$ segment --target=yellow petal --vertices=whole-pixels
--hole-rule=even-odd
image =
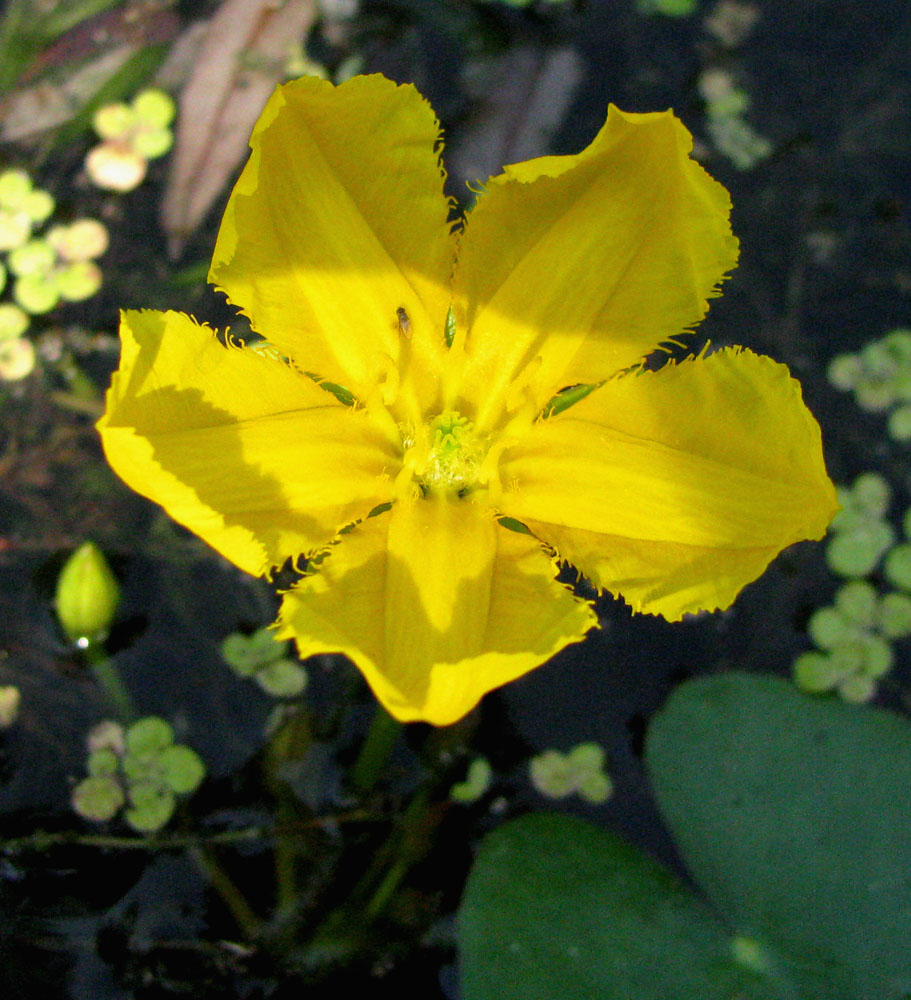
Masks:
[[[107,397],[107,410],[98,425],[106,455],[113,469],[135,490],[163,506],[168,513],[245,571],[259,574],[291,557],[327,544],[341,528],[391,498],[391,482],[400,466],[400,453],[369,422],[367,413],[353,411],[275,356],[220,344],[211,330],[176,312],[124,312],[121,323],[122,357]]]
[[[752,352],[729,349],[661,369],[615,379],[564,413],[535,425],[526,438],[504,453],[500,474],[507,487],[502,500],[503,512],[522,521],[600,587],[623,596],[636,610],[658,613],[673,621],[687,612],[728,606],[742,587],[760,574],[777,552],[799,540],[821,538],[836,509],[835,491],[825,471],[819,426],[803,404],[800,389],[785,367]]]
[[[281,638],[295,638],[302,657],[325,652],[341,652],[353,660],[388,711],[402,721],[425,721],[442,726],[456,721],[473,708],[487,692],[533,669],[570,643],[577,641],[597,622],[589,607],[554,580],[555,566],[535,539],[501,528],[486,509],[467,501],[440,497],[395,505],[390,513],[369,519],[342,538],[313,576],[306,578],[284,597],[279,621]]]
[[[250,318],[254,327],[305,370],[347,387],[363,400],[392,363],[403,371],[414,365],[423,406],[432,405],[436,384],[426,371],[438,369],[443,350],[453,246],[438,150],[439,126],[431,109],[412,86],[398,86],[379,76],[356,77],[339,86],[307,76],[278,88],[264,110],[251,139],[252,154],[231,196],[216,243],[210,277]],[[399,307],[408,315],[407,336],[403,335],[397,315]]]
[[[606,124],[587,149],[577,156],[548,157],[513,166],[490,181],[468,219],[453,283],[458,322],[467,335],[462,397],[476,400],[479,428],[495,424],[514,379],[524,374],[538,409],[559,389],[575,383],[596,383],[633,364],[663,341],[674,338],[700,320],[723,275],[736,264],[737,243],[729,228],[730,202],[726,191],[689,157],[692,136],[671,113],[626,114],[611,105]],[[469,409],[457,395],[449,404],[456,409]]]

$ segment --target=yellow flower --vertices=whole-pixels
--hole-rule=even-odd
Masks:
[[[416,90],[369,75],[341,85],[307,77],[277,89],[254,131],[251,156],[229,201],[209,276],[246,314],[265,342],[239,346],[177,312],[124,312],[121,357],[99,428],[108,460],[121,477],[247,572],[261,574],[303,554],[317,557],[304,577],[283,597],[278,635],[296,640],[301,656],[338,651],[354,660],[387,710],[401,720],[453,723],[490,690],[536,667],[597,624],[591,606],[555,580],[556,559],[572,563],[598,587],[623,596],[636,610],[678,619],[688,612],[726,607],[781,549],[800,539],[821,537],[837,506],[822,458],[820,431],[785,367],[748,351],[726,349],[651,371],[640,364],[646,353],[697,324],[737,256],[726,191],[689,158],[692,137],[671,113],[626,114],[611,107],[605,127],[577,156],[549,156],[508,167],[489,182],[465,223],[453,226],[438,156],[440,126]],[[598,385],[571,407],[551,403],[561,389]]]

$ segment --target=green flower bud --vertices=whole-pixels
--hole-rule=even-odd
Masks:
[[[172,148],[174,140],[173,134],[169,128],[158,128],[139,131],[132,137],[130,144],[132,150],[137,154],[147,160],[155,159],[164,155]]]
[[[59,292],[53,277],[36,274],[29,274],[21,277],[16,280],[13,290],[13,296],[17,303],[27,312],[33,315],[40,315],[48,312],[56,306],[59,300]]]
[[[130,786],[128,793],[131,805],[125,812],[125,820],[136,832],[147,833],[154,832],[162,828],[169,820],[173,814],[176,804],[174,793],[166,786],[150,782],[139,782]]]
[[[16,210],[20,208],[25,198],[32,190],[32,182],[29,176],[25,171],[18,169],[9,169],[0,173],[0,208],[7,210]]]
[[[176,794],[189,794],[196,790],[205,776],[206,769],[204,763],[197,753],[190,748],[182,745],[175,745],[165,749],[159,759],[162,779],[169,788]]]
[[[150,128],[166,128],[173,120],[176,113],[175,103],[168,93],[160,89],[152,88],[143,91],[136,95],[132,102],[132,107],[135,114],[140,123]]]
[[[89,777],[77,784],[73,790],[71,799],[74,810],[85,819],[102,822],[112,819],[125,801],[124,793],[119,783],[112,777]]]
[[[490,785],[492,774],[492,769],[488,761],[481,756],[472,761],[469,766],[465,781],[454,784],[450,790],[450,798],[454,801],[467,804],[477,801],[486,793]]]
[[[86,541],[71,555],[64,565],[57,582],[55,603],[58,617],[64,631],[71,641],[84,648],[94,641],[100,641],[106,634],[114,617],[120,598],[120,589],[100,549],[90,541]]]
[[[36,275],[44,276],[50,273],[56,263],[56,253],[54,249],[45,239],[35,238],[11,251],[8,257],[8,263],[10,271],[17,276]]]
[[[34,369],[36,361],[36,355],[34,347],[29,340],[21,338],[0,340],[0,379],[10,382],[18,381],[28,376]]]
[[[266,693],[275,698],[292,698],[301,695],[307,686],[308,678],[305,669],[300,665],[289,660],[282,659],[272,662],[257,670],[255,674],[255,680]]]
[[[55,273],[54,279],[61,298],[67,301],[74,302],[83,301],[96,294],[102,284],[102,273],[100,269],[93,261],[85,260],[72,262]]]

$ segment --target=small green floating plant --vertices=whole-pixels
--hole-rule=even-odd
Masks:
[[[105,722],[94,728],[88,738],[87,777],[74,786],[71,805],[80,816],[96,822],[111,821],[123,808],[123,818],[130,827],[141,833],[155,832],[167,824],[176,809],[178,798],[188,796],[197,789],[205,775],[205,764],[191,748],[174,742],[174,730],[168,722],[156,716],[149,716],[135,722],[125,730],[117,723]]]
[[[233,633],[226,637],[221,646],[221,656],[238,677],[253,680],[268,694],[276,698],[293,698],[302,694],[306,688],[308,680],[305,668],[287,656],[288,642],[276,640],[274,630],[267,628],[262,628],[249,635],[238,632]]]

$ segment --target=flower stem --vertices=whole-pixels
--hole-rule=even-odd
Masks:
[[[381,704],[377,704],[376,711],[363,745],[351,771],[351,782],[354,790],[361,795],[370,791],[376,783],[388,763],[402,729],[402,723],[392,717]]]
[[[85,657],[98,683],[111,706],[116,709],[119,720],[126,724],[133,722],[137,716],[130,694],[120,675],[112,658],[107,655],[100,643],[92,643],[85,649]]]

